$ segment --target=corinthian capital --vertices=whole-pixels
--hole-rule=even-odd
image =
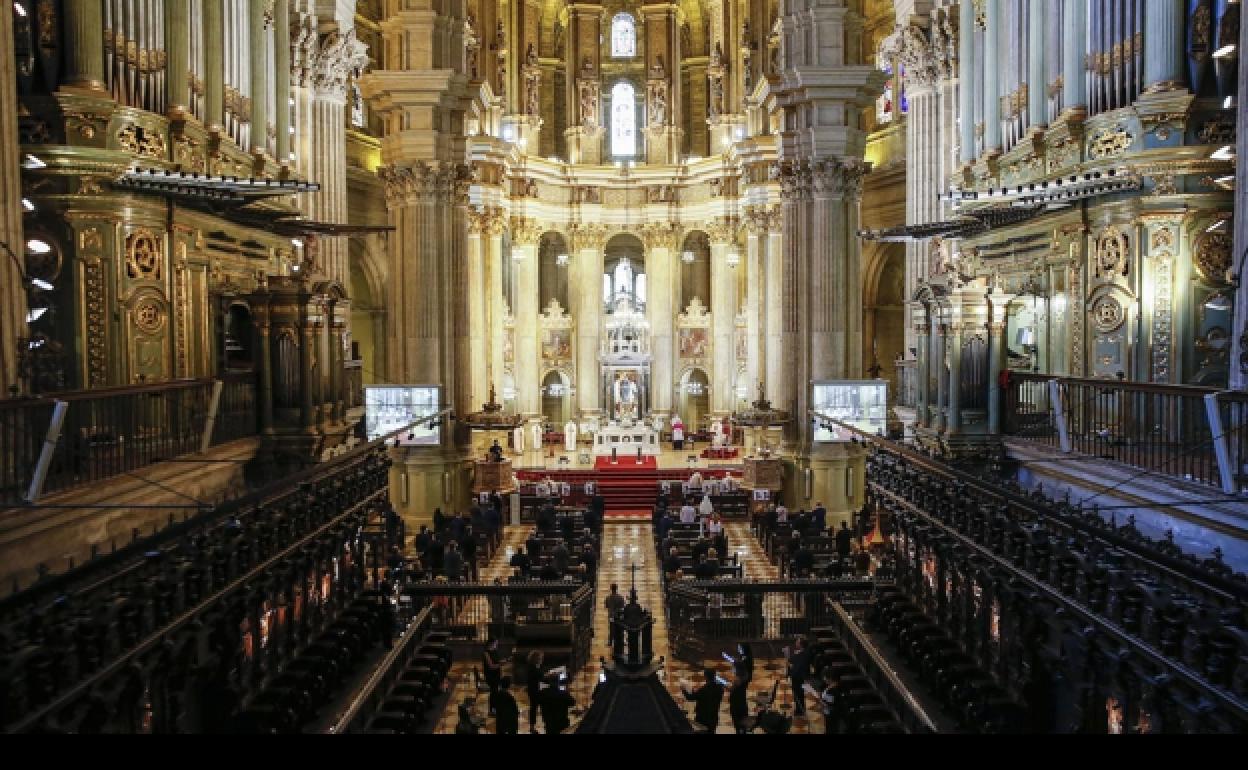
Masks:
[[[504,229],[504,213],[501,207],[493,206],[484,206],[479,209],[473,208],[468,210],[469,233],[485,236],[496,236],[501,235]]]
[[[515,245],[536,246],[540,241],[543,230],[539,222],[535,218],[513,216],[510,223],[512,240]]]
[[[678,250],[680,243],[680,228],[673,223],[657,223],[644,226],[641,230],[641,237],[647,250],[660,249],[666,249],[670,251]]]
[[[410,166],[402,167],[393,165],[382,167],[377,173],[384,186],[387,202],[391,206],[427,202],[451,204],[471,177],[469,166],[454,164],[428,164],[421,160]]]
[[[310,77],[311,84],[319,94],[339,99],[345,99],[348,80],[351,76],[360,74],[368,65],[368,46],[357,39],[354,28],[343,34],[332,32],[321,38],[307,64],[307,73]]]
[[[718,217],[711,221],[705,229],[712,244],[730,243],[735,241],[736,234],[740,226],[740,221],[736,217]]]
[[[606,225],[598,224],[582,224],[571,227],[570,236],[573,249],[577,251],[590,250],[600,250],[604,248],[609,235],[610,229]]]

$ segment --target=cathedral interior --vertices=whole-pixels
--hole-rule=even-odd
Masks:
[[[0,15],[0,733],[1243,733],[1248,730],[1248,234],[1238,125],[1248,93],[1238,48],[1248,40],[1236,0],[26,0]]]

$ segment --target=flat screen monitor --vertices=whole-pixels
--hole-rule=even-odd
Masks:
[[[440,406],[440,388],[436,386],[374,386],[365,388],[366,426],[369,441],[397,432],[402,431],[398,438],[400,445],[438,445],[440,441],[440,422],[412,427],[416,421],[438,413]]]

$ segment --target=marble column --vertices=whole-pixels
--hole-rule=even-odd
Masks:
[[[647,318],[650,325],[652,364],[651,370],[650,411],[666,418],[671,415],[674,405],[673,399],[674,327],[677,283],[679,278],[679,230],[673,225],[653,225],[642,231],[647,249],[646,265],[648,298],[647,305]],[[595,276],[597,284],[601,285],[601,276]]]
[[[541,415],[540,372],[540,344],[538,260],[538,249],[541,232],[534,220],[512,220],[512,246],[523,254],[523,259],[515,261],[512,267],[515,283],[515,352],[514,371],[517,395],[517,412],[531,418]]]
[[[224,35],[224,19],[223,0],[202,0],[205,49],[204,74],[204,123],[208,131],[224,134],[224,100],[225,78],[223,45]]]
[[[1087,8],[1087,0],[1066,0],[1063,5],[1062,30],[1063,48],[1062,52],[1063,104],[1066,109],[1087,106],[1087,82],[1084,55],[1084,46],[1086,42]]]
[[[600,415],[602,410],[600,354],[602,318],[604,311],[602,277],[604,273],[605,246],[607,232],[605,227],[589,225],[576,228],[572,233],[572,243],[578,264],[577,304],[575,318],[578,339],[577,346],[577,399],[582,416]]]
[[[773,209],[769,218],[769,231],[763,271],[764,296],[762,302],[764,318],[765,378],[769,399],[780,404],[781,383],[788,381],[788,363],[784,356],[783,339],[783,325],[784,289],[783,274],[784,258],[783,253],[785,245],[779,207]]]
[[[506,334],[505,319],[511,309],[503,290],[504,283],[503,274],[505,267],[504,259],[509,257],[503,253],[502,221],[501,212],[497,216],[497,223],[490,228],[483,240],[483,260],[486,276],[485,319],[488,332],[488,364],[486,388],[494,387],[500,399],[505,367],[504,338]]]
[[[105,91],[103,12],[103,3],[99,0],[65,0],[63,7],[64,18],[62,28],[64,36],[65,55],[64,60],[65,71],[62,80],[64,86],[95,91]]]
[[[488,316],[491,301],[487,265],[487,249],[492,236],[490,232],[495,222],[501,222],[501,217],[491,210],[474,211],[469,214],[469,231],[467,243],[466,288],[468,292],[468,305],[469,333],[468,352],[470,403],[478,405],[487,403],[491,382],[491,361],[489,353],[490,331]]]
[[[747,365],[744,383],[751,393],[764,378],[764,348],[762,337],[764,318],[764,252],[768,235],[766,211],[761,212],[755,211],[748,212],[747,223],[746,253],[744,265],[746,272],[746,306],[745,310],[747,325],[746,335]]]
[[[721,416],[733,413],[736,405],[736,373],[735,336],[737,308],[737,270],[742,269],[740,265],[732,266],[729,260],[741,258],[735,239],[737,221],[732,219],[720,219],[711,226],[711,282],[712,348],[714,359],[712,378],[711,410]]]
[[[0,240],[20,256],[23,251],[22,199],[15,64],[13,56],[0,56]],[[10,388],[18,383],[17,339],[27,335],[27,300],[20,268],[8,254],[0,254],[0,391],[7,398]],[[0,50],[14,50],[12,15],[7,9],[0,13]]]
[[[974,80],[984,75],[974,67],[975,55],[974,47],[975,15],[975,3],[971,0],[960,0],[959,9],[959,73],[960,151],[959,160],[964,164],[973,162],[975,157]]]
[[[1144,18],[1144,39],[1145,85],[1147,91],[1165,91],[1185,88],[1184,58],[1185,14],[1183,0],[1149,0]],[[1244,54],[1241,50],[1241,60]]]
[[[984,61],[988,63],[984,72],[984,146],[986,151],[1000,150],[1002,146],[1002,131],[1000,105],[1001,89],[1000,85],[1001,69],[998,65],[1004,49],[1000,42],[1001,38],[1001,12],[999,2],[985,2],[985,33],[984,37],[985,53]]]

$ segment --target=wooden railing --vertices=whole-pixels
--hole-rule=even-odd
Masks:
[[[1237,470],[1242,482],[1243,464],[1248,457],[1248,394],[1220,392],[1208,388],[1109,380],[1068,378],[1011,371],[1005,398],[1004,428],[1007,435],[1082,454],[1120,462],[1146,471],[1214,486],[1224,486],[1217,450],[1219,441],[1225,437],[1229,450],[1228,460]],[[1216,434],[1211,428],[1206,397],[1216,395],[1222,417]]]
[[[63,393],[45,397],[0,401],[0,505],[18,504],[26,498],[59,403],[64,403],[64,418],[48,466],[41,493],[62,491],[136,471],[156,463],[202,450],[216,379],[201,379]],[[211,446],[257,434],[257,392],[254,372],[230,373],[223,378]]]

